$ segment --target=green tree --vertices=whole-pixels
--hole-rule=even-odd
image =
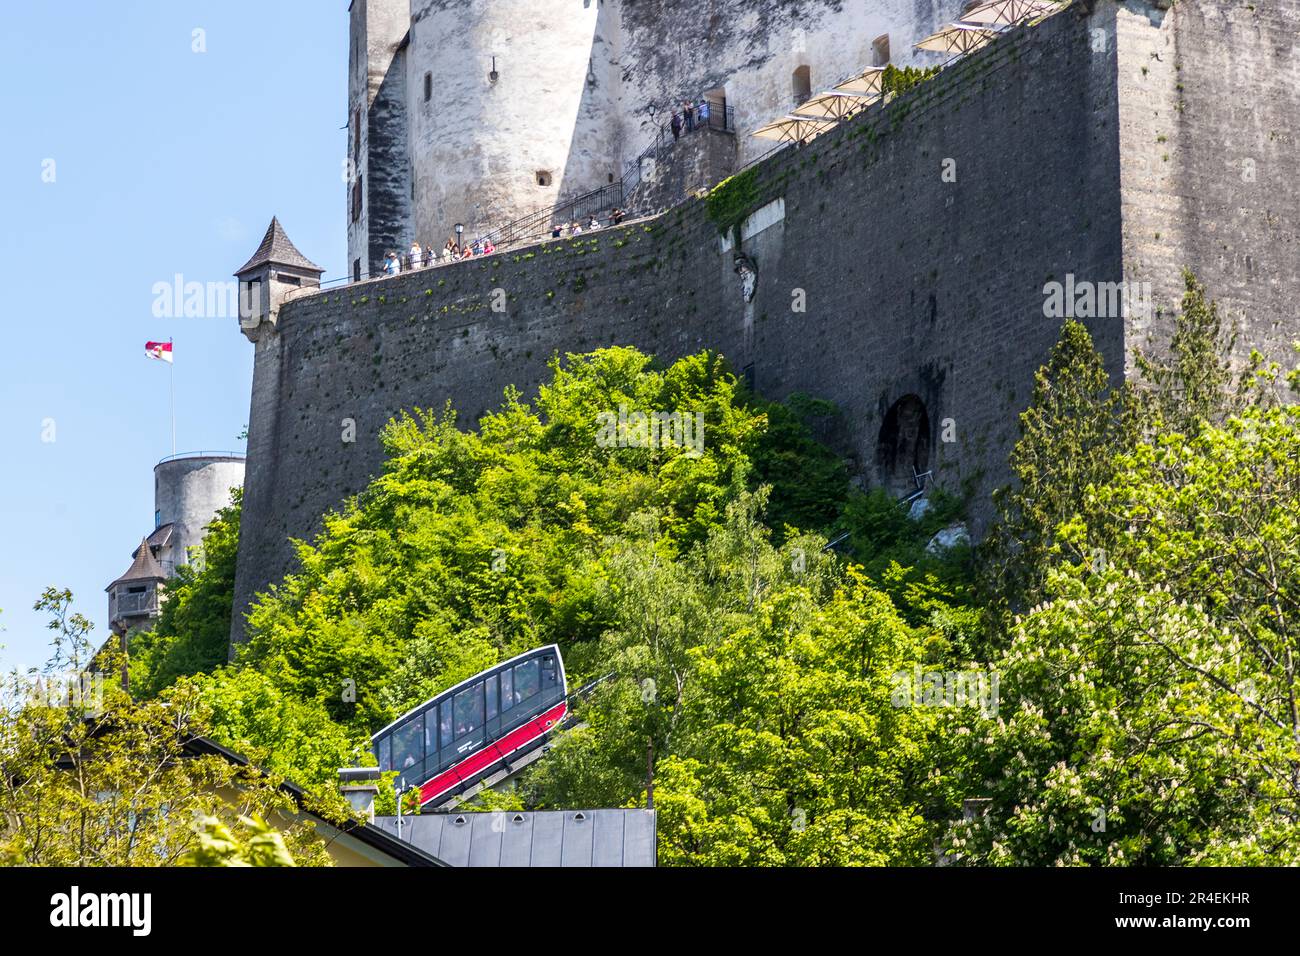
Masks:
[[[998,519],[985,540],[980,564],[986,598],[993,606],[1024,610],[1041,599],[1048,570],[1061,553],[1062,544],[1056,535],[1057,527],[1084,506],[1086,489],[1109,480],[1114,471],[1113,452],[1131,445],[1137,436],[1136,421],[1127,411],[1126,388],[1112,389],[1110,378],[1085,326],[1071,319],[1063,325],[1061,335],[1046,364],[1037,373],[1030,407],[1020,416],[1020,438],[1009,456],[1012,484],[993,493]],[[1078,560],[1087,556],[1071,553],[1066,556]]]
[[[309,824],[295,822],[296,802],[278,786],[279,780],[248,765],[186,750],[186,743],[206,732],[207,711],[192,688],[178,687],[156,700],[137,702],[122,690],[117,677],[121,664],[121,653],[109,647],[96,658],[101,674],[81,674],[80,694],[65,696],[34,692],[33,682],[13,674],[6,689],[7,705],[0,713],[0,859],[12,866],[160,866],[180,863],[200,842],[192,824],[197,814],[232,821],[244,816],[283,821],[283,842],[306,865],[329,863],[324,847]],[[55,600],[46,603],[60,636],[67,634],[71,595],[55,591]],[[64,647],[58,646],[55,655],[60,668]]]
[[[154,628],[131,636],[129,670],[131,691],[142,698],[154,696],[183,676],[209,672],[227,662],[240,517],[242,508],[242,489],[232,491],[231,504],[220,510],[206,528],[202,544],[202,560],[181,566],[166,586],[166,597]]]
[[[183,857],[183,864],[193,866],[240,867],[292,867],[297,865],[281,834],[258,817],[240,817],[238,823],[247,834],[234,832],[217,817],[202,817],[195,826],[200,844]]]

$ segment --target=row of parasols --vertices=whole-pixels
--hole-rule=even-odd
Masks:
[[[789,114],[754,131],[751,136],[785,142],[804,142],[828,130],[884,97],[883,81],[884,67],[871,67],[808,99]],[[990,0],[971,7],[958,20],[915,44],[915,49],[946,54],[953,57],[963,56],[982,46],[1013,26],[1054,12],[1064,5],[1063,0]]]

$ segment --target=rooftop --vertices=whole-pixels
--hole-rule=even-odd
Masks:
[[[277,217],[273,218],[260,245],[248,262],[234,274],[239,276],[265,265],[285,266],[305,271],[324,273],[323,269],[306,258],[289,239]]]
[[[123,583],[143,581],[166,581],[166,574],[154,556],[149,544],[148,538],[142,538],[133,562],[125,573],[109,585],[107,590]]]
[[[422,814],[402,818],[401,839],[452,866],[471,867],[648,867],[656,866],[656,813],[649,809],[601,809],[553,811],[506,811]],[[393,835],[397,833],[396,816],[375,817],[374,825]]]

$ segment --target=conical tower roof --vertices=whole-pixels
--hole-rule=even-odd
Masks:
[[[161,582],[167,579],[160,564],[153,555],[148,543],[148,538],[143,538],[133,562],[126,572],[108,586],[108,590],[122,583],[153,581]]]
[[[290,267],[323,274],[323,269],[310,261],[296,248],[285,232],[277,217],[273,218],[260,245],[248,262],[234,274],[239,276],[268,264]]]

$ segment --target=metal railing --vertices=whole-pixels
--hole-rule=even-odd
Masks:
[[[620,208],[628,220],[652,215],[657,211],[648,209],[632,210],[625,208],[635,189],[641,184],[646,160],[653,157],[657,163],[677,140],[705,130],[735,133],[734,107],[711,105],[707,118],[694,117],[689,129],[683,121],[679,134],[673,135],[670,120],[659,125],[650,144],[626,165],[622,177],[617,181],[515,219],[465,243],[466,248],[491,242],[497,252],[524,242],[550,238],[555,225],[578,221],[585,229],[590,218]],[[400,274],[448,265],[479,255],[444,259],[439,249],[428,261],[413,263],[409,255],[399,253]],[[382,270],[345,276],[303,289],[301,294],[309,294],[358,282],[387,277],[389,273]]]
[[[151,589],[145,592],[135,593],[126,592],[114,594],[109,619],[114,620],[126,616],[139,616],[155,613],[158,609],[157,591]]]
[[[160,465],[181,460],[207,458],[232,459],[246,460],[246,453],[226,450],[204,450],[175,454],[165,457],[156,464]]]

